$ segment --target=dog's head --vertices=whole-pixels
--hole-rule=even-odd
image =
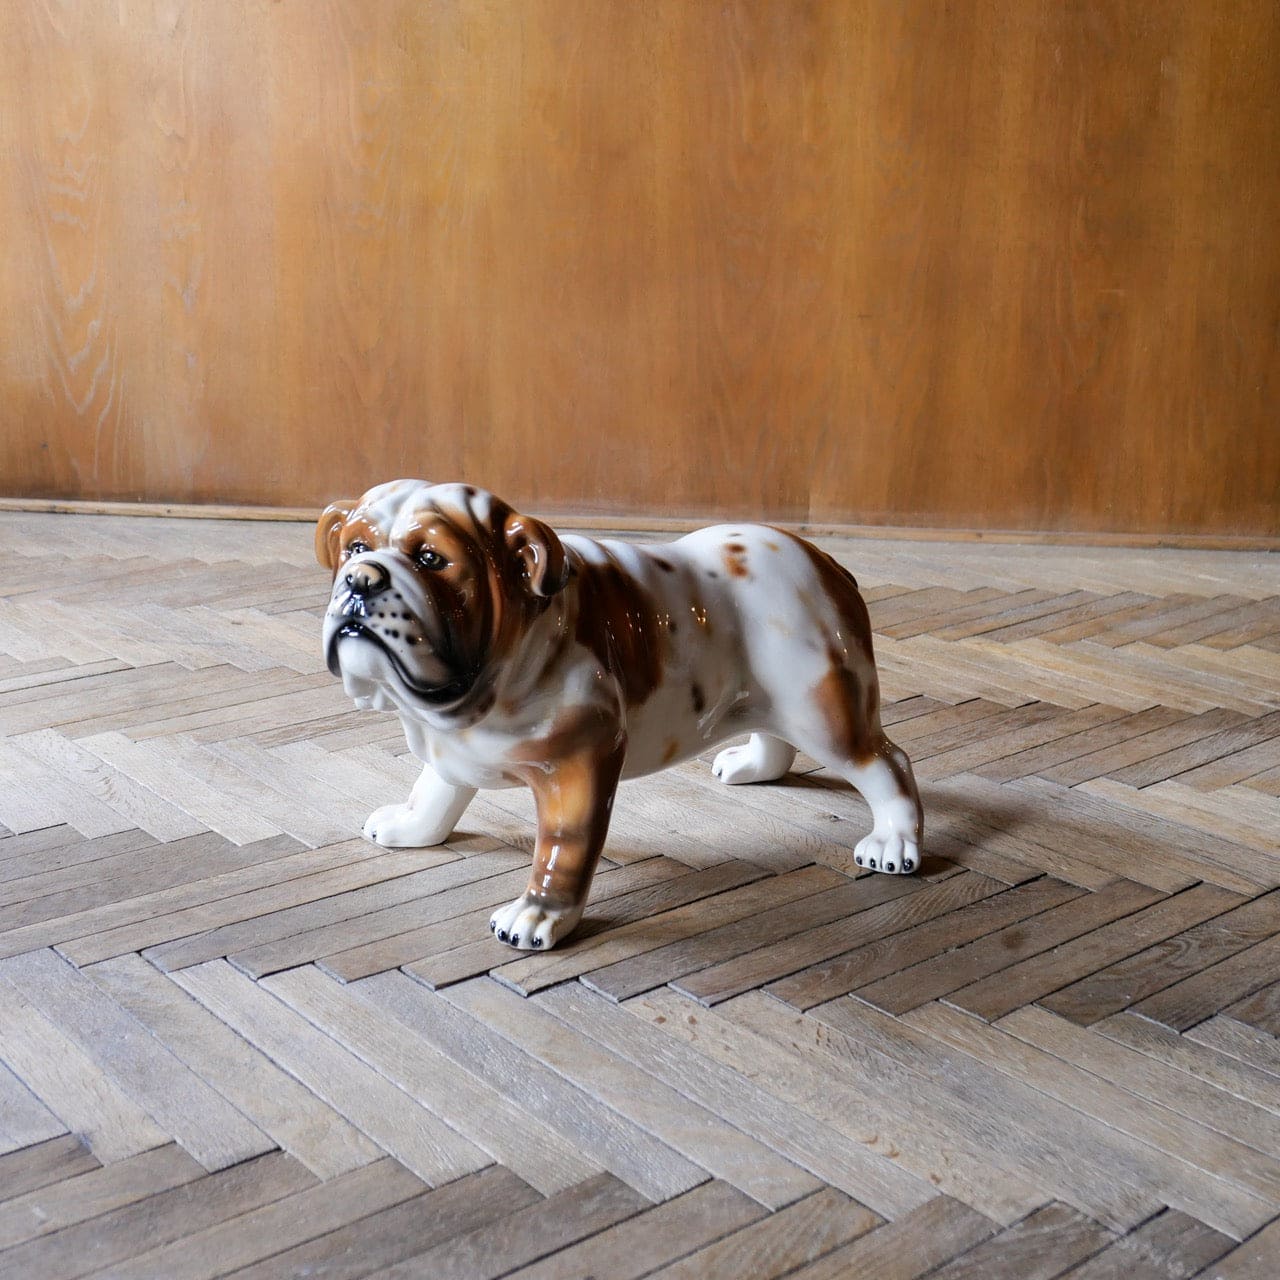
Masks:
[[[461,715],[483,703],[500,663],[511,655],[529,625],[568,582],[569,565],[558,536],[542,522],[520,515],[492,494],[468,485],[401,480],[374,487],[358,500],[335,502],[323,512],[316,529],[316,558],[335,575],[324,627],[326,662],[361,706],[411,708],[425,714]]]

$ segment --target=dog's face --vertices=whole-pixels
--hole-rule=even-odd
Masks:
[[[565,584],[569,568],[559,538],[541,522],[520,515],[491,494],[471,486],[400,480],[372,488],[360,500],[333,503],[322,515],[316,529],[316,558],[335,575],[323,629],[327,664],[361,706],[392,706],[459,716],[483,701],[498,664],[511,654],[529,624]]]

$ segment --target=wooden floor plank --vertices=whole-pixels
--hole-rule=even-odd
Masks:
[[[765,1217],[764,1208],[725,1183],[714,1181],[702,1185],[510,1274],[510,1280],[570,1280],[587,1276],[607,1276],[611,1280],[636,1280],[671,1262],[679,1260]]]
[[[982,1280],[996,1273],[1016,1275],[1023,1280],[1050,1280],[1061,1273],[1063,1268],[1094,1254],[1113,1239],[1103,1228],[1064,1205],[1050,1204],[1000,1234],[982,1242],[933,1273],[937,1280]]]
[[[0,1208],[0,1251],[92,1218],[201,1178],[205,1171],[199,1163],[175,1145],[162,1146],[93,1171],[84,1173],[6,1201]]]
[[[1005,904],[1002,899],[1021,890],[969,907],[970,920],[956,921],[958,929],[940,940],[955,949],[929,948],[924,959],[877,979],[854,985],[860,999],[891,1013],[902,1013],[983,979],[1143,908],[1156,896],[1153,892],[1123,879],[1085,897],[1070,895],[1065,902],[1057,881],[1033,882],[1046,887],[1043,893]],[[805,1008],[840,992],[821,988],[805,995]],[[794,1004],[793,993],[779,984],[767,989]]]
[[[1250,1239],[1213,1263],[1206,1274],[1214,1280],[1268,1280],[1275,1275],[1276,1259],[1280,1254],[1280,1219],[1267,1226]]]
[[[415,850],[375,856],[392,856],[398,874],[337,892],[290,901],[283,895],[245,905],[252,908],[206,930],[191,929],[171,942],[146,949],[147,959],[169,972],[233,954],[255,975],[306,962],[341,944],[355,928],[396,928],[399,921],[416,919],[421,910],[421,900],[459,885],[516,870],[517,856],[487,852],[464,860],[447,851],[424,852]],[[289,938],[293,952],[278,962],[266,949]],[[372,856],[364,843],[357,850],[365,858]],[[253,963],[259,950],[264,954],[261,966]],[[387,912],[408,905],[392,918]],[[362,924],[353,927],[351,921],[358,918]]]
[[[261,988],[222,961],[212,961],[174,974],[174,981],[221,1019],[278,1063],[430,1186],[437,1186],[485,1166],[489,1158],[466,1139]]]
[[[1144,1105],[1131,1095],[1022,1042],[1013,1048],[1007,1035],[974,1018],[935,1003],[905,1015],[908,1022],[1051,1097],[1142,1143],[1126,1151],[1134,1161],[1150,1163],[1154,1149],[1165,1156],[1153,1185],[1160,1185],[1174,1207],[1194,1206],[1206,1222],[1241,1240],[1280,1212],[1280,1168],[1240,1145],[1219,1137],[1205,1126],[1182,1120],[1166,1109]]]
[[[48,1110],[69,1130],[81,1136],[96,1157],[105,1163],[135,1155],[169,1141],[161,1129],[123,1092],[79,1046],[56,1028],[13,984],[0,975],[0,1057],[20,1080],[28,1084]]]
[[[387,973],[360,980],[355,989],[416,1031],[457,1064],[501,1092],[571,1144],[589,1145],[592,1158],[647,1198],[661,1200],[690,1189],[708,1178],[704,1171],[498,1034],[404,975]]]
[[[145,1280],[162,1275],[168,1280],[209,1280],[282,1251],[407,1200],[424,1190],[422,1182],[388,1158],[313,1187],[309,1187],[246,1211],[174,1241],[146,1249],[127,1260],[89,1273],[91,1280]]]
[[[908,879],[866,873],[853,857],[873,818],[848,781],[806,754],[775,783],[729,789],[710,773],[716,749],[621,788],[585,920],[552,954],[513,954],[487,932],[488,914],[523,890],[537,825],[532,795],[520,787],[480,794],[449,841],[434,850],[381,850],[359,835],[370,809],[406,796],[420,773],[395,714],[356,711],[324,665],[317,637],[330,583],[303,523],[0,514],[0,940],[0,1275],[443,1277],[584,1280],[584,1276],[1017,1277],[1146,1280],[1271,1273],[1280,1208],[1280,602],[1274,565],[1253,553],[827,538],[819,543],[862,580],[876,636],[882,723],[914,760],[926,814],[922,869]]]
[[[1129,1235],[1116,1240],[1091,1258],[1063,1273],[1063,1280],[1187,1280],[1230,1249],[1233,1241],[1187,1215],[1168,1209],[1141,1226]]]
[[[993,1223],[968,1207],[946,1197],[937,1198],[895,1222],[863,1236],[792,1273],[796,1280],[916,1280],[990,1235],[996,1229]]]
[[[554,1016],[635,1064],[637,1068],[725,1118],[728,1122],[883,1214],[893,1215],[914,1206],[933,1194],[925,1167],[905,1160],[900,1169],[889,1162],[861,1132],[845,1123],[827,1124],[834,1117],[797,1103],[797,1095],[784,1096],[763,1086],[756,1071],[748,1078],[724,1058],[714,1062],[634,1017],[635,1001],[624,1010],[573,983],[542,994],[539,1000]],[[656,1024],[667,1019],[660,1013],[650,1019],[649,1010],[657,996],[643,999],[638,1007],[641,1017]],[[833,1085],[834,1096],[843,1096],[842,1086]]]
[[[0,1204],[52,1184],[65,1181],[102,1166],[77,1135],[65,1133],[54,1138],[38,1140],[0,1158]]]
[[[506,876],[498,876],[476,885],[477,891],[455,896],[444,911],[446,894],[439,895],[428,908],[418,912],[422,922],[417,928],[368,941],[322,956],[321,967],[341,980],[349,981],[402,966],[419,966],[436,956],[461,948],[489,941],[488,921],[494,909],[505,904],[523,889],[528,874],[522,865]],[[622,911],[615,900],[687,875],[690,868],[661,856],[622,866],[606,867],[598,871],[593,881],[592,902],[596,904],[612,903],[605,911]],[[503,954],[485,950],[489,960],[500,960]]]
[[[279,1280],[282,1276],[314,1277],[326,1280],[353,1280],[425,1253],[443,1243],[498,1222],[539,1200],[536,1193],[507,1170],[492,1166],[442,1187],[413,1197],[277,1253],[261,1261],[227,1273],[236,1280]]]
[[[1197,886],[1117,920],[1040,956],[1033,957],[947,995],[948,1002],[989,1021],[1062,988],[1081,977],[1140,952],[1153,943],[1185,932],[1191,927],[1222,912],[1227,903],[1213,886]]]
[[[1117,1084],[1126,1092],[1170,1110],[1271,1157],[1272,1164],[1280,1150],[1280,1124],[1274,1114],[1231,1097],[1195,1077],[1111,1039],[1032,1006],[1015,1011],[995,1024],[1001,1029],[1062,1059],[1065,1063]],[[1263,1173],[1269,1178],[1276,1170],[1266,1166]]]
[[[1225,1018],[1213,1019],[1184,1036],[1162,1025],[1128,1013],[1114,1015],[1094,1025],[1095,1031],[1139,1051],[1146,1057],[1169,1065],[1213,1087],[1219,1103],[1233,1103],[1236,1099],[1280,1116],[1280,1093],[1274,1075],[1211,1043],[1224,1026],[1240,1026]],[[1222,1036],[1223,1045],[1231,1043],[1229,1036]],[[1249,1029],[1239,1027],[1247,1035]]]
[[[0,1153],[16,1150],[53,1139],[66,1132],[66,1127],[3,1062],[3,1051],[0,1051]]]
[[[677,886],[683,890],[687,882],[716,875],[716,888],[697,900],[677,904],[656,915],[618,925],[579,942],[576,946],[547,954],[524,957],[494,968],[493,977],[526,995],[594,969],[647,952],[665,944],[701,934],[706,929],[758,918],[772,901],[786,897],[792,883],[785,874],[760,881],[741,884],[741,871],[730,879],[722,892],[718,887],[725,875],[718,869],[688,877]],[[810,868],[791,873],[805,887],[831,882],[819,869]]]
[[[713,1277],[738,1277],[749,1274],[767,1280],[784,1275],[867,1233],[880,1221],[863,1207],[827,1188],[814,1194],[654,1272],[652,1280],[709,1280]]]
[[[319,1178],[328,1179],[372,1162],[381,1150],[333,1108],[319,1098],[156,969],[134,954],[98,964],[86,971],[178,1058],[187,1064],[273,1140]]]
[[[965,1187],[952,1170],[958,1160],[944,1158],[935,1165],[929,1181],[981,1209],[986,1216],[1009,1226],[1049,1199],[1063,1199],[1121,1231],[1144,1219],[1156,1207],[1153,1196],[1116,1178],[1085,1142],[1067,1143],[1051,1132],[1041,1101],[1019,1107],[1011,1096],[1000,1110],[985,1102],[995,1082],[987,1072],[948,1059],[946,1080],[940,1085],[921,1047],[928,1043],[902,1036],[892,1045],[880,1033],[885,1025],[867,1021],[865,1007],[841,1000],[801,1015],[753,991],[723,1007],[725,1020],[754,1032],[754,1037],[737,1037],[753,1054],[759,1052],[760,1038],[810,1059],[819,1079],[842,1066],[854,1065],[861,1073],[863,1091],[893,1097],[902,1109],[896,1133],[878,1120],[875,1132],[892,1137],[890,1150],[902,1161],[912,1149],[937,1150],[936,1133],[943,1133],[955,1151],[981,1152],[965,1160],[966,1177],[982,1176],[989,1188],[982,1194]],[[701,1016],[705,1036],[708,1022],[724,1031],[726,1022]],[[1106,1146],[1094,1132],[1094,1148]]]
[[[915,978],[923,965],[932,962],[954,976],[955,950],[971,940],[996,933],[1003,959],[1012,948],[1003,945],[1010,936],[1003,926],[1017,930],[1028,917],[1036,917],[1025,930],[1039,938],[1041,923],[1039,915],[1079,896],[1080,890],[1047,877],[976,901],[908,929],[870,943],[766,986],[765,991],[801,1010],[857,989],[864,1000],[866,990],[899,975],[913,992],[918,990]],[[1136,906],[1144,905],[1154,895],[1140,890]],[[1087,898],[1095,903],[1106,894],[1102,891]]]
[[[80,1047],[92,1061],[208,1171],[220,1169],[274,1149],[274,1142],[154,1038],[97,984],[48,950],[0,960],[0,981],[7,981],[66,1037]]]
[[[883,877],[862,881],[858,909],[848,917],[802,932],[771,946],[762,947],[678,979],[676,988],[710,1006],[748,989],[912,927],[918,923],[989,895],[1004,887],[997,882],[970,871],[932,883],[893,884]]]
[[[630,1085],[633,1069],[625,1057],[616,1055],[592,1039],[569,1029],[535,1002],[525,1001],[490,979],[479,979],[450,988],[444,995],[448,1003],[489,1026],[572,1083],[717,1178],[727,1182],[773,1210],[787,1204],[815,1187],[812,1176],[655,1078],[640,1092]]]
[[[1186,1031],[1186,1038],[1196,1043],[1215,1048],[1268,1074],[1280,1077],[1280,1040],[1265,1032],[1249,1027],[1223,1015],[1219,1015]]]
[[[544,1195],[557,1194],[601,1172],[599,1164],[512,1104],[501,1093],[476,1079],[397,1020],[378,1017],[376,1007],[309,967],[274,976],[262,985],[439,1117],[445,1118],[471,1141]]]
[[[479,1227],[403,1262],[375,1273],[376,1280],[413,1280],[427,1275],[436,1280],[493,1280],[519,1266],[627,1220],[646,1207],[645,1201],[631,1188],[604,1173],[541,1204],[518,1210],[502,1221]]]
[[[114,911],[79,913],[58,922],[53,932],[68,940],[56,943],[59,952],[80,966],[139,950],[172,964],[171,956],[195,953],[204,958],[222,958],[220,929],[261,920],[293,908],[317,905],[317,910],[330,910],[347,895],[378,887],[391,894],[398,882],[422,871],[424,863],[442,865],[455,859],[444,852],[424,858],[419,851],[388,851],[371,855],[363,842],[348,841],[322,849],[270,860],[186,886],[167,894],[146,894]],[[160,951],[172,942],[174,951]]]
[[[523,954],[520,960],[511,960],[509,953],[496,948],[493,938],[482,936],[470,943],[404,966],[406,972],[432,987],[443,987],[509,964],[521,966],[516,972],[523,989],[536,990],[575,975],[591,965],[591,955],[634,921],[646,921],[664,911],[674,912],[762,878],[764,873],[752,864],[723,863],[607,899],[587,914],[576,932],[574,946],[541,958]],[[624,934],[620,945],[625,951],[628,941],[635,938],[636,930]],[[553,962],[545,967],[535,965],[540,958]],[[676,919],[685,922],[692,918],[687,911]],[[639,945],[643,950],[643,933]]]
[[[280,1153],[272,1153],[146,1198],[0,1253],[0,1274],[19,1276],[26,1280],[76,1280],[96,1269],[101,1273],[127,1262],[144,1250],[186,1240],[211,1225],[221,1223],[314,1185],[314,1179],[298,1164]]]
[[[761,938],[782,939],[804,928],[811,928],[843,916],[856,904],[856,885],[824,868],[815,867],[772,879],[761,886],[767,906],[737,921],[702,928],[695,934],[591,969],[582,976],[588,987],[619,1001],[712,964],[722,963],[759,946]]]
[[[1184,1032],[1264,986],[1280,961],[1280,933],[1170,986],[1134,1004],[1135,1013]]]
[[[1203,922],[1112,963],[1043,998],[1042,1005],[1085,1026],[1128,1007],[1280,932],[1280,894],[1274,892],[1246,903],[1207,886],[1198,891],[1200,898],[1221,908]]]

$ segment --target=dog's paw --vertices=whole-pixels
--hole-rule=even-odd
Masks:
[[[855,848],[855,863],[860,867],[891,874],[909,874],[918,869],[921,860],[916,839],[895,829],[876,831],[861,840]]]
[[[736,785],[774,781],[784,776],[791,767],[796,755],[795,749],[787,742],[769,735],[756,733],[744,744],[728,747],[718,753],[712,765],[713,775],[726,785]]]
[[[363,836],[385,848],[426,847],[436,845],[448,838],[449,831],[441,831],[438,823],[434,823],[406,804],[392,804],[379,808],[370,815],[363,827]]]
[[[726,748],[717,754],[712,766],[713,775],[727,785],[749,784],[758,780],[759,769],[748,746],[743,745]]]
[[[581,918],[581,907],[557,910],[523,896],[494,912],[490,920],[490,929],[501,942],[520,950],[548,950],[573,929]]]

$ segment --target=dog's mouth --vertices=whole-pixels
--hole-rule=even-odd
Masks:
[[[446,706],[460,700],[469,689],[469,682],[463,678],[431,683],[425,682],[406,668],[400,656],[369,623],[365,603],[357,598],[345,603],[339,614],[345,621],[332,632],[327,646],[326,663],[329,670],[336,678],[343,679],[343,674],[338,652],[340,643],[345,639],[358,639],[376,646],[388,661],[395,675],[404,688],[417,699],[435,706]]]

